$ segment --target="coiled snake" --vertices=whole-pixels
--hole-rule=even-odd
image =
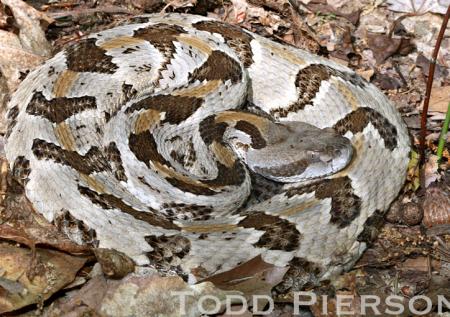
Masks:
[[[366,248],[367,229],[399,193],[405,178],[409,147],[407,131],[397,111],[378,89],[345,67],[290,46],[280,44],[234,26],[200,16],[168,14],[138,17],[131,23],[93,34],[57,54],[26,77],[9,102],[6,153],[15,177],[24,187],[27,196],[38,212],[57,225],[75,241],[118,250],[130,256],[140,265],[153,264],[187,273],[199,267],[210,274],[228,270],[260,254],[266,262],[282,266],[292,263],[313,266],[318,278],[329,278],[350,267]]]

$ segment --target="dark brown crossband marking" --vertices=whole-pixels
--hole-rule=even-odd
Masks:
[[[282,282],[276,286],[276,290],[282,293],[287,293],[288,290],[295,291],[299,291],[306,288],[308,289],[317,286],[320,282],[317,276],[321,276],[323,274],[323,270],[316,264],[307,260],[302,258],[294,257],[289,264],[289,269],[284,276]]]
[[[230,80],[234,84],[241,80],[242,76],[242,71],[240,66],[237,61],[221,51],[213,51],[205,62],[191,74],[189,78],[189,82],[192,83],[197,80],[201,82],[208,80],[208,81],[215,80],[221,80],[224,82]]]
[[[32,150],[35,156],[40,160],[52,160],[58,163],[69,166],[81,173],[88,175],[94,172],[108,171],[112,170],[107,156],[97,147],[91,147],[89,151],[84,156],[74,151],[70,151],[63,149],[57,145],[40,139],[35,139],[32,146]]]
[[[346,177],[342,177],[340,178],[323,180],[306,186],[301,188],[294,188],[287,190],[285,194],[289,198],[295,195],[302,195],[300,194],[315,192],[315,198],[322,200],[326,198],[331,198],[331,208],[330,212],[331,216],[331,222],[341,228],[348,226],[351,222],[359,216],[361,208],[361,199],[355,195],[352,187],[350,178]]]
[[[18,156],[15,160],[13,164],[12,173],[12,175],[17,182],[22,186],[25,187],[25,186],[28,181],[28,177],[31,171],[30,166],[30,161],[23,156]]]
[[[367,82],[355,74],[340,71],[324,65],[316,64],[312,64],[300,70],[297,74],[295,84],[299,91],[299,96],[298,100],[287,108],[279,108],[271,110],[271,114],[281,117],[286,117],[291,112],[296,112],[305,108],[305,106],[310,104],[320,89],[322,82],[331,78],[332,76],[340,78],[356,86],[363,87],[367,86]]]
[[[186,32],[182,27],[174,25],[160,23],[154,25],[148,26],[134,31],[134,37],[142,39],[148,41],[152,45],[156,47],[164,56],[166,60],[163,64],[161,70],[164,70],[175,52],[175,48],[174,41],[177,41],[177,36]]]
[[[242,207],[233,212],[233,214],[241,214],[246,209],[251,206],[266,200],[270,199],[274,196],[282,192],[283,184],[276,182],[270,180],[254,172],[250,172],[252,188],[249,199],[247,201]]]
[[[192,115],[202,104],[203,100],[199,98],[182,96],[162,95],[157,95],[146,98],[135,103],[130,107],[126,111],[126,113],[130,113],[144,109],[152,109],[157,110],[161,112],[165,112],[165,118],[162,122],[167,122],[173,124],[178,124],[182,122]]]
[[[114,142],[112,142],[105,148],[105,152],[107,156],[112,167],[112,170],[116,179],[120,181],[127,181],[127,176],[126,176],[122,161],[120,152]]]
[[[358,235],[357,240],[357,241],[362,242],[368,243],[369,244],[373,242],[378,236],[379,232],[379,230],[384,223],[384,213],[377,209],[374,212],[366,221],[363,231]]]
[[[167,219],[158,214],[156,211],[150,208],[148,211],[141,211],[137,210],[130,206],[126,204],[119,198],[115,196],[108,194],[100,194],[84,186],[78,185],[78,189],[81,195],[85,196],[93,203],[100,206],[104,209],[117,209],[128,214],[132,216],[136,219],[143,221],[149,224],[157,227],[161,227],[167,229],[180,230],[180,228]]]
[[[197,29],[203,31],[207,31],[213,33],[217,33],[223,36],[227,45],[229,45],[236,53],[245,67],[250,67],[253,62],[253,54],[250,43],[254,39],[251,35],[245,32],[237,26],[227,24],[222,22],[214,21],[201,21],[192,25]]]
[[[191,244],[189,240],[181,235],[168,236],[164,235],[160,236],[150,235],[145,237],[145,239],[149,245],[153,248],[153,251],[147,253],[148,258],[155,264],[159,264],[165,266],[178,265],[181,259],[182,259],[189,253],[191,248]]]
[[[241,185],[244,181],[247,174],[245,166],[241,162],[237,161],[230,169],[217,161],[218,174],[216,178],[211,180],[202,180],[201,183],[207,186],[200,186],[192,183],[188,183],[176,178],[165,178],[169,183],[183,191],[192,193],[198,195],[204,195],[208,196],[216,194],[216,192],[208,187],[215,188],[219,188],[227,186],[237,186]]]
[[[397,131],[396,127],[392,124],[381,114],[372,108],[362,107],[354,111],[349,114],[344,118],[340,120],[334,125],[334,129],[343,136],[347,131],[351,131],[354,134],[360,132],[362,132],[369,122],[377,129],[380,135],[384,141],[385,147],[392,151],[397,147]]]
[[[122,86],[122,93],[125,99],[125,101],[127,101],[134,97],[137,93],[137,90],[133,88],[133,85],[128,85],[130,84],[123,83]]]
[[[259,129],[254,125],[246,121],[241,121],[236,122],[235,129],[236,129],[241,131],[249,135],[252,141],[251,146],[255,149],[261,149],[267,146],[266,141],[262,136]]]
[[[296,250],[299,248],[302,236],[293,223],[279,217],[265,214],[266,213],[253,211],[237,225],[246,228],[252,228],[265,232],[255,244],[256,247],[265,248],[272,250],[280,250],[288,252]]]
[[[210,215],[213,211],[212,206],[207,206],[179,203],[181,204],[173,203],[166,203],[162,205],[163,212],[167,214],[167,217],[171,220],[206,220],[210,219]]]
[[[129,138],[129,147],[139,161],[143,162],[149,168],[151,167],[150,163],[151,161],[158,162],[164,165],[169,165],[169,163],[159,152],[155,141],[152,134],[148,130],[139,134],[131,134]]]
[[[93,247],[98,247],[99,243],[97,239],[95,230],[90,228],[82,221],[73,217],[67,210],[63,210],[63,212],[57,214],[53,222],[57,229],[61,232],[65,233],[69,236],[74,233],[79,237],[81,236],[81,241],[83,245],[87,245]]]
[[[123,20],[124,24],[123,25],[133,24],[137,24],[146,23],[150,21],[150,19],[149,17],[137,16],[138,17],[133,17],[124,21]],[[123,24],[118,24],[121,25]]]
[[[208,147],[213,141],[222,142],[224,134],[228,126],[226,122],[215,123],[215,116],[211,115],[206,118],[200,123],[199,127],[199,131],[202,139]]]
[[[17,123],[17,120],[16,120],[19,113],[19,107],[17,106],[13,106],[15,107],[10,108],[7,114],[7,129],[6,133],[5,138],[8,138],[10,135],[13,129]]]
[[[152,135],[148,130],[139,134],[131,134],[129,138],[129,146],[131,151],[133,152],[137,159],[144,163],[148,168],[152,168],[150,162],[157,162],[171,169],[171,165],[158,151],[156,143]],[[201,186],[191,182],[189,183],[174,177],[166,177],[166,181],[170,183],[172,186],[176,187],[185,192],[189,192],[198,195],[213,195],[216,193],[205,186]]]
[[[305,159],[296,161],[285,165],[269,167],[268,168],[262,167],[255,167],[254,171],[263,175],[270,175],[278,177],[288,177],[300,174],[304,172],[306,168],[316,161],[319,161],[319,157],[314,160],[314,158],[309,159]]]
[[[212,187],[234,186],[238,186],[243,183],[247,174],[247,170],[244,164],[237,160],[231,168],[229,168],[217,161],[218,174],[216,178],[212,180],[203,180],[203,184],[204,183]]]
[[[36,92],[27,107],[26,112],[29,114],[43,117],[54,123],[60,123],[64,121],[68,118],[85,110],[90,109],[94,109],[97,107],[95,97],[88,96],[71,98],[55,98],[51,100],[47,100],[41,92]]]
[[[83,40],[76,44],[67,48],[66,52],[67,68],[75,72],[92,72],[112,74],[118,69],[118,66],[112,62],[112,57],[106,54],[106,50],[103,49],[95,44],[97,40],[92,38]]]
[[[196,195],[200,195],[211,196],[216,194],[216,192],[206,187],[183,181],[183,180],[176,178],[165,178],[168,183],[184,192],[188,192]]]

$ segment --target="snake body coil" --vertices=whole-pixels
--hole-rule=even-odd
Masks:
[[[169,14],[138,17],[133,23],[93,34],[59,53],[28,75],[10,101],[8,111],[9,124],[6,151],[14,176],[23,184],[26,194],[38,212],[57,225],[75,241],[119,250],[129,255],[140,265],[155,264],[187,273],[199,267],[210,274],[230,269],[258,255],[268,262],[282,266],[292,263],[310,264],[318,278],[328,278],[350,267],[366,248],[367,230],[397,196],[405,179],[409,148],[407,131],[397,111],[379,90],[346,67],[295,48],[279,44],[234,26],[200,16]]]

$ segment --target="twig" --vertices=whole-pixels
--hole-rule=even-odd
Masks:
[[[94,14],[96,13],[119,14],[131,14],[133,13],[129,10],[118,6],[100,6],[102,7],[92,8],[81,8],[67,11],[63,11],[51,12],[47,14],[52,18],[57,19],[64,17],[70,16],[77,17]]]
[[[436,62],[441,44],[448,22],[450,15],[450,5],[449,5],[441,26],[436,43],[432,56],[430,63],[429,71],[424,102],[421,120],[420,146],[419,148],[420,158],[420,162],[422,165],[425,161],[425,142],[427,130],[427,117],[430,98],[435,69]]]
[[[441,132],[439,139],[438,147],[437,152],[438,161],[440,161],[442,157],[444,146],[446,142],[446,138],[450,121],[450,101],[448,104],[448,107],[445,119]]]

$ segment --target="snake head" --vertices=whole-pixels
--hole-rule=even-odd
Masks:
[[[243,158],[249,168],[258,174],[275,181],[282,182],[297,182],[324,177],[331,174],[338,172],[346,167],[349,163],[353,154],[353,148],[350,140],[339,134],[332,129],[321,129],[303,122],[286,122],[284,123],[274,123],[262,131],[265,131],[262,136],[266,141],[266,145],[261,148],[256,148],[249,146],[245,148],[235,148],[241,158]]]

